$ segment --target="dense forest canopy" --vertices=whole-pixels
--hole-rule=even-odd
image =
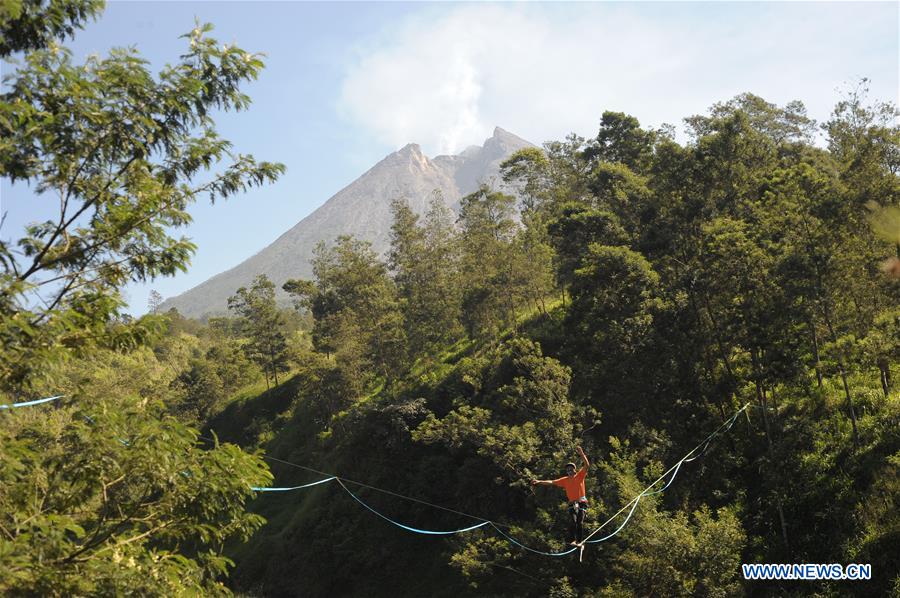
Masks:
[[[826,123],[813,122],[800,101],[778,106],[747,92],[684,120],[690,135],[680,143],[670,128],[648,129],[627,113],[603,112],[598,132],[520,151],[502,165],[512,196],[487,185],[463,199],[455,215],[437,197],[421,216],[394,197],[390,253],[381,257],[360,239],[345,236],[318,247],[311,279],[285,282],[295,307],[277,306],[274,283],[263,276],[233,293],[228,316],[201,322],[159,311],[159,296],[141,319],[123,313],[122,285],[184,270],[195,247],[172,232],[191,221],[186,209],[197,197],[219,199],[276,179],[285,167],[236,153],[217,134],[209,112],[249,107],[239,86],[261,71],[260,57],[216,42],[200,24],[186,36],[187,54],[155,76],[132,49],[77,65],[56,41],[99,12],[100,2],[72,0],[51,3],[13,3],[0,14],[1,56],[24,53],[0,97],[0,175],[34,184],[37,201],[60,201],[60,218],[31,226],[13,243],[0,242],[0,403],[64,394],[55,404],[0,410],[0,591],[13,595],[395,595],[582,596],[884,595],[900,592],[900,402],[896,379],[900,350],[900,133],[895,106],[866,97],[865,80],[847,92]],[[521,550],[487,526],[446,538],[416,536],[372,516],[332,483],[285,493],[255,493],[250,487],[295,486],[322,479],[302,467],[336,474],[368,505],[409,526],[448,530],[473,525],[461,512],[495,522],[524,544],[555,553],[564,547],[565,496],[529,482],[560,476],[580,445],[593,462],[587,477],[588,530],[615,513],[748,402],[747,410],[661,493],[644,495],[621,534],[586,549],[582,559],[543,557]],[[742,580],[740,563],[872,563],[870,581],[788,582]]]

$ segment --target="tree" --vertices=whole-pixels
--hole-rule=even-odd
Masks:
[[[427,306],[428,312],[427,319],[431,322],[430,337],[425,339],[426,346],[436,347],[456,341],[462,334],[460,319],[461,288],[459,283],[460,255],[457,232],[454,226],[454,214],[444,203],[443,198],[436,195],[431,199],[424,223],[425,251],[422,262],[423,278],[427,281],[421,300],[423,306]]]
[[[815,133],[816,122],[808,117],[804,103],[794,100],[782,108],[751,93],[743,93],[728,101],[714,104],[708,116],[700,115],[688,117],[685,121],[698,138],[714,133],[721,122],[739,113],[746,117],[749,125],[756,131],[764,135],[776,143],[811,142]]]
[[[467,380],[479,380],[480,384],[468,387],[468,396],[458,402],[458,407],[440,418],[430,413],[413,434],[414,440],[430,444],[440,443],[454,450],[471,451],[494,463],[514,487],[523,488],[533,476],[532,472],[548,467],[549,459],[567,449],[573,432],[573,413],[568,398],[571,371],[554,359],[543,355],[540,346],[524,338],[516,338],[497,347],[485,360],[473,363],[464,376]]]
[[[175,381],[185,395],[185,398],[179,410],[190,414],[190,421],[202,424],[212,415],[215,410],[225,399],[224,386],[222,381],[215,371],[212,364],[208,360],[194,359],[190,364],[189,368],[181,373]]]
[[[155,290],[151,290],[148,297],[148,311],[153,314],[158,313],[160,306],[164,300],[161,294]]]
[[[577,359],[592,405],[603,408],[611,422],[618,422],[636,407],[628,398],[641,392],[629,392],[637,383],[633,376],[634,368],[647,366],[655,361],[647,358],[654,330],[654,319],[665,307],[658,295],[659,277],[644,256],[625,247],[592,244],[577,271],[571,288],[572,304],[566,315],[565,326],[568,339],[568,349]],[[642,382],[652,386],[653,372],[649,368]]]
[[[7,350],[0,360],[0,379],[6,387],[23,384],[29,372],[60,353],[111,340],[106,325],[123,305],[118,289],[128,281],[144,281],[185,270],[195,247],[187,238],[172,237],[172,231],[191,222],[186,208],[200,196],[215,201],[276,179],[284,170],[284,165],[256,161],[252,156],[232,153],[230,143],[218,135],[210,115],[213,110],[244,110],[250,99],[239,90],[242,83],[256,78],[263,64],[259,57],[207,37],[212,26],[199,25],[187,35],[190,47],[180,60],[154,76],[135,49],[114,49],[108,57],[90,56],[84,65],[73,64],[70,51],[55,45],[25,54],[23,65],[6,77],[6,91],[0,98],[0,176],[32,184],[39,196],[51,193],[59,205],[59,217],[26,227],[25,235],[14,244],[0,243],[0,335]],[[68,12],[76,11],[76,25],[97,6],[96,2],[53,2],[44,21],[32,2],[22,4],[24,17],[34,25],[34,38],[70,30]],[[151,319],[142,319],[129,328],[137,338],[147,334]],[[224,170],[208,178],[203,172],[224,161]]]
[[[16,52],[23,52],[45,48],[56,40],[74,36],[75,31],[84,27],[87,21],[98,17],[105,4],[104,0],[53,0],[47,1],[9,0],[0,7],[0,58],[5,58]]]
[[[142,394],[155,390],[101,380],[67,378],[61,370],[86,355],[93,367],[103,355],[154,355],[134,348],[157,333],[164,318],[146,317],[129,323],[121,314],[120,288],[129,281],[144,281],[185,269],[194,246],[186,239],[171,238],[172,230],[190,221],[185,208],[201,194],[215,200],[277,178],[284,166],[230,153],[230,145],[216,134],[210,111],[243,109],[250,103],[239,87],[260,72],[261,60],[236,47],[223,47],[207,36],[210,26],[198,26],[188,35],[190,47],[181,60],[154,77],[135,50],[115,50],[107,57],[92,56],[84,65],[73,65],[70,53],[54,43],[57,37],[71,34],[99,12],[102,2],[73,0],[11,1],[0,6],[0,57],[26,50],[22,64],[7,76],[0,102],[0,176],[32,185],[39,197],[51,194],[59,204],[59,217],[29,227],[17,242],[0,242],[0,392],[4,405],[24,393],[64,392],[69,402],[41,413],[9,411],[0,433],[0,593],[13,595],[228,594],[219,579],[231,563],[222,554],[225,541],[248,538],[264,521],[245,510],[254,486],[268,485],[272,478],[262,460],[231,445],[200,446],[197,432],[166,415],[161,400]],[[231,157],[221,174],[205,176],[206,169]],[[137,368],[140,377],[153,377],[142,367]]]
[[[515,311],[521,289],[515,276],[514,255],[514,242],[517,226],[513,218],[514,198],[483,186],[478,190],[462,199],[459,218],[461,229],[460,241],[462,245],[463,320],[471,337],[496,337],[502,329],[515,323]]]
[[[633,519],[618,538],[614,539],[604,552],[611,561],[609,580],[601,595],[606,596],[633,595],[637,596],[660,595],[677,597],[704,596],[726,597],[740,594],[739,567],[747,536],[734,508],[722,508],[715,512],[705,506],[692,512],[668,513],[662,509],[660,496],[649,494],[641,497]],[[623,504],[640,493],[647,483],[637,476],[637,456],[614,437],[609,460],[600,464],[604,486],[603,497],[619,496],[613,504]],[[708,563],[707,567],[696,567],[698,561]]]
[[[247,359],[245,353],[242,349],[240,341],[236,339],[222,339],[208,349],[204,357],[211,365],[223,386],[223,392],[226,396],[232,394],[242,386],[258,378],[259,371],[253,362]]]
[[[523,226],[517,233],[512,250],[511,278],[518,288],[521,299],[529,302],[540,309],[543,314],[547,316],[547,309],[544,301],[556,287],[553,266],[554,251],[551,247],[546,223],[540,214],[533,212],[522,213]]]
[[[5,458],[0,461],[0,522],[5,533],[0,540],[0,590],[3,594],[58,596],[112,594],[125,591],[143,595],[228,594],[217,578],[226,572],[229,561],[221,555],[222,543],[231,538],[245,539],[264,522],[260,516],[245,512],[245,504],[252,496],[251,486],[267,485],[272,479],[263,461],[231,445],[217,445],[208,450],[198,447],[197,432],[161,413],[158,404],[149,407],[132,398],[120,398],[110,410],[108,397],[80,396],[78,405],[39,419],[12,413],[0,431],[0,449]]]
[[[416,356],[429,357],[459,335],[459,291],[456,283],[458,265],[455,254],[455,241],[449,212],[440,197],[433,197],[423,225],[418,223],[418,218],[403,200],[391,203],[394,216],[389,257],[389,266],[393,274],[403,317],[408,349],[407,360]]]
[[[609,211],[615,214],[622,225],[628,232],[631,237],[637,237],[642,223],[647,220],[646,214],[650,205],[649,199],[650,193],[646,178],[636,174],[627,165],[605,162],[601,162],[594,167],[589,176],[589,189],[593,196],[591,202],[594,207],[602,211]]]
[[[284,323],[276,305],[274,284],[263,274],[256,277],[250,288],[242,287],[237,290],[236,294],[228,299],[228,308],[233,310],[243,318],[242,329],[248,340],[245,348],[248,358],[258,364],[265,374],[268,387],[269,376],[278,385],[278,373],[289,371],[286,337],[282,330]]]
[[[426,335],[421,334],[420,327],[428,324],[426,314],[423,318],[423,307],[419,294],[426,283],[422,260],[425,249],[425,233],[418,224],[419,217],[413,212],[406,200],[396,199],[391,202],[392,221],[390,240],[391,244],[388,256],[388,266],[393,276],[404,317],[404,327],[409,344],[407,354],[418,355],[425,344],[420,339]],[[404,356],[404,361],[408,360],[408,356]]]
[[[593,244],[610,245],[608,246],[624,245],[627,241],[627,234],[621,225],[617,216],[609,211],[592,208],[581,203],[572,202],[562,207],[559,215],[548,224],[548,237],[555,250],[554,260],[557,282],[565,288],[574,283],[576,270],[581,267],[581,262],[588,252],[588,248]]]
[[[521,197],[524,209],[529,211],[543,209],[550,200],[549,193],[552,182],[550,176],[550,163],[545,152],[538,148],[531,147],[518,150],[501,164],[501,171],[504,182],[516,187]]]
[[[584,152],[584,158],[589,161],[618,163],[637,173],[643,173],[649,168],[652,157],[653,147],[656,137],[655,132],[642,130],[639,122],[635,117],[619,112],[606,111],[602,115],[600,129],[596,138],[590,142]]]
[[[402,315],[397,301],[395,285],[388,275],[386,266],[377,259],[369,244],[347,236],[340,236],[332,247],[322,243],[316,248],[313,263],[315,282],[290,280],[282,287],[295,297],[299,306],[308,308],[314,317],[313,342],[317,350],[335,354],[344,369],[357,375],[355,384],[359,392],[368,383],[372,373],[383,376],[389,381],[398,376],[406,363],[405,340]]]

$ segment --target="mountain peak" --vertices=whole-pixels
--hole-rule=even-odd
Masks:
[[[420,145],[416,143],[408,143],[402,148],[397,153],[404,154],[416,154],[421,155],[422,151]]]
[[[471,146],[456,156],[438,156],[432,159],[425,156],[420,145],[412,142],[389,154],[354,181],[339,191],[311,214],[285,232],[267,247],[236,266],[165,302],[163,309],[175,307],[184,315],[194,317],[225,312],[228,298],[240,287],[250,284],[256,275],[264,273],[280,288],[284,281],[294,278],[308,279],[314,275],[311,259],[319,242],[332,243],[338,235],[353,235],[358,239],[370,242],[375,253],[382,256],[389,248],[392,219],[390,204],[393,199],[405,198],[416,213],[424,214],[436,190],[450,210],[458,209],[460,198],[478,189],[480,184],[499,180],[499,164],[515,151],[533,145],[496,126],[490,139],[485,140],[483,147]],[[287,303],[287,295],[280,290],[275,292],[279,302]]]
[[[492,144],[499,144],[505,147],[513,147],[531,146],[532,144],[512,133],[498,126],[495,126],[492,136],[485,143],[485,145]]]
[[[524,147],[533,147],[532,144],[498,126],[495,126],[492,136],[485,140],[483,147],[485,154],[495,159],[501,156],[507,156]]]
[[[415,165],[419,168],[425,168],[428,164],[428,159],[424,154],[419,144],[413,143],[408,143],[400,149],[389,154],[378,163],[376,167],[381,166],[392,167],[407,167],[410,165]]]

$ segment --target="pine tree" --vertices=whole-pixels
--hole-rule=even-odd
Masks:
[[[277,387],[278,383],[278,373],[288,371],[288,353],[286,339],[283,329],[283,319],[276,305],[274,285],[264,274],[256,277],[250,288],[242,287],[228,301],[228,307],[243,318],[242,328],[249,341],[245,346],[248,357],[259,365],[265,374],[268,383],[270,375]]]
[[[478,190],[462,199],[459,220],[461,227],[461,269],[463,320],[470,337],[496,338],[502,329],[515,324],[515,311],[519,298],[520,289],[516,282],[514,241],[517,228],[514,218],[514,198],[483,186]]]
[[[432,199],[423,225],[418,223],[418,219],[405,202],[399,201],[392,204],[394,215],[389,262],[396,286],[403,316],[409,356],[428,357],[459,335],[459,292],[456,284],[458,263],[455,257],[455,242],[449,210],[444,206],[442,198],[437,196]]]
[[[382,376],[389,381],[399,376],[406,364],[405,334],[395,285],[388,275],[386,266],[377,259],[369,244],[347,236],[340,236],[332,247],[322,243],[316,248],[313,263],[315,282],[292,280],[286,282],[283,288],[295,297],[299,306],[308,309],[314,318],[313,341],[317,350],[335,354],[346,371],[352,371],[356,377],[359,391],[365,387],[372,373]],[[348,349],[352,337],[354,350]]]
[[[164,300],[161,294],[154,289],[152,289],[149,294],[148,299],[148,312],[152,314],[158,313],[160,307]]]

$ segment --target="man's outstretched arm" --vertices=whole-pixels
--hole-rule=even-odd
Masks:
[[[581,446],[576,446],[576,450],[581,457],[583,461],[584,465],[584,468],[587,469],[590,467],[590,463],[586,455]]]
[[[541,480],[533,479],[532,478],[531,483],[533,486],[537,485],[548,486],[552,486],[554,481],[550,480]]]

